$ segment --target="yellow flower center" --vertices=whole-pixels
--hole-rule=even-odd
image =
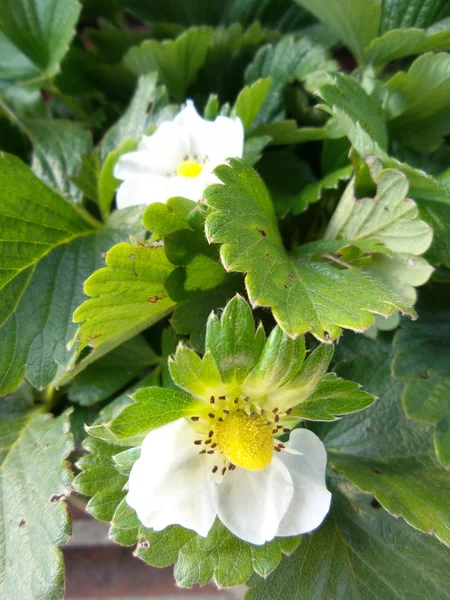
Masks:
[[[199,163],[195,161],[191,160],[185,160],[179,164],[177,168],[177,175],[182,176],[188,178],[195,178],[199,176],[203,170],[203,166]]]
[[[217,444],[221,452],[234,464],[243,468],[254,471],[262,470],[270,464],[272,457],[274,444],[271,428],[266,424],[266,420],[260,414],[249,415],[243,412],[235,412],[230,414],[222,421],[217,424],[216,434]]]

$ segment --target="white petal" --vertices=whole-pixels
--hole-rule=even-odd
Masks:
[[[250,471],[237,467],[234,471],[227,472],[219,489],[219,518],[227,528],[239,538],[254,544],[261,545],[275,537],[279,524],[291,501],[293,494],[293,484],[288,470],[276,455],[266,469],[259,471]]]
[[[215,167],[224,163],[226,159],[234,157],[241,158],[243,154],[244,142],[244,131],[242,123],[239,118],[231,118],[220,116],[213,122],[213,127],[208,140],[208,146],[206,151],[208,155],[209,160]]]
[[[129,492],[126,498],[128,504],[135,509],[139,519],[144,525],[157,531],[161,530],[172,524],[178,524],[186,528],[191,529],[203,536],[207,535],[215,519],[217,512],[217,485],[211,471],[214,465],[214,455],[199,455],[199,448],[193,444],[198,435],[185,419],[180,419],[154,430],[148,434],[143,443],[140,457],[133,466],[129,480]]]
[[[141,204],[146,205],[156,202],[166,202],[171,196],[170,179],[159,175],[150,174],[146,175],[135,175],[126,179],[119,187],[117,191],[116,200],[117,208],[120,209],[127,207]]]
[[[138,151],[144,151],[149,153],[153,157],[149,165],[150,171],[163,175],[171,175],[175,174],[178,166],[190,153],[190,145],[189,136],[184,127],[176,124],[176,122],[164,121],[151,136],[144,136],[141,141],[138,147]]]
[[[202,127],[206,120],[201,117],[195,108],[194,104],[192,100],[187,100],[186,105],[173,120],[173,123],[180,125],[194,131],[198,127]]]
[[[285,445],[300,452],[301,456],[283,452],[279,453],[280,458],[290,471],[294,486],[294,495],[285,515],[282,520],[276,534],[278,536],[292,536],[311,531],[319,526],[329,511],[331,499],[331,493],[327,490],[325,480],[325,473],[327,457],[324,445],[314,433],[305,429],[296,429],[291,433],[289,442]]]

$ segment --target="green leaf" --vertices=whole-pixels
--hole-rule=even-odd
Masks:
[[[418,58],[411,66],[407,73],[400,71],[389,80],[386,85],[392,96],[388,98],[387,109],[390,114],[389,128],[393,135],[403,143],[421,151],[431,151],[441,143],[444,136],[450,132],[450,55],[446,53],[433,54],[427,53]]]
[[[124,142],[130,138],[137,138],[144,134],[150,124],[148,121],[148,112],[150,104],[155,101],[156,85],[156,73],[149,73],[138,78],[136,90],[130,103],[123,115],[120,118],[106,133],[101,142],[98,149],[101,163],[103,163],[109,154],[117,149]]]
[[[272,198],[276,212],[279,217],[284,218],[290,211],[296,214],[301,211],[299,207],[301,202],[303,191],[314,179],[310,166],[304,160],[300,160],[291,150],[285,149],[265,153],[259,162],[257,169],[268,188]],[[302,210],[306,210],[306,206]]]
[[[353,486],[333,477],[333,499],[332,512],[325,523],[318,530],[307,536],[302,536],[300,545],[291,556],[283,558],[277,570],[264,580],[258,579],[245,596],[245,600],[329,600],[377,600],[381,597],[387,600],[409,600],[414,597],[447,599],[450,580],[446,566],[449,559],[449,553],[447,548],[429,536],[417,532],[400,519],[396,520],[376,505],[370,495],[362,493]]]
[[[382,2],[378,0],[367,0],[363,2],[356,0],[296,0],[296,2],[309,11],[322,22],[326,24],[351,51],[359,64],[364,65],[366,61],[365,49],[377,35],[381,17]]]
[[[61,500],[70,494],[72,476],[64,460],[73,449],[73,441],[69,431],[67,414],[54,419],[47,415],[34,413],[12,412],[5,414],[3,410],[4,398],[0,410],[0,488],[2,492],[2,502],[0,512],[0,554],[3,565],[0,575],[0,594],[2,598],[18,598],[25,600],[58,600],[63,594],[64,567],[62,554],[58,548],[68,541],[71,531],[70,520],[66,506]]]
[[[132,138],[122,141],[117,149],[110,152],[106,157],[97,176],[97,195],[99,207],[103,217],[105,220],[110,213],[115,193],[120,181],[114,177],[114,168],[121,155],[136,150],[139,142],[135,139]]]
[[[309,205],[320,200],[325,190],[334,189],[338,189],[341,182],[350,178],[353,172],[353,168],[350,164],[346,166],[329,173],[317,182],[307,184],[300,193],[294,208],[294,214],[299,214],[305,211]]]
[[[8,311],[2,310],[3,323],[5,319],[13,310],[25,288],[25,278],[30,276],[32,266],[55,247],[92,232],[98,224],[85,213],[66,202],[63,198],[48,188],[32,173],[28,167],[17,158],[4,153],[0,160],[0,213],[1,217],[0,242],[0,304],[8,306]]]
[[[81,158],[81,163],[77,173],[70,178],[70,180],[86,197],[95,202],[98,203],[98,183],[100,167],[98,153],[93,151],[92,153],[83,155]]]
[[[69,399],[84,406],[88,406],[105,400],[127,384],[147,368],[155,363],[156,355],[142,336],[137,336],[123,344],[89,366],[74,379],[68,393]]]
[[[327,49],[321,45],[316,44],[306,37],[296,41],[293,36],[286,36],[275,45],[267,44],[258,51],[253,61],[247,68],[245,72],[245,83],[252,84],[262,77],[271,79],[271,85],[256,119],[256,124],[268,123],[276,117],[279,119],[284,117],[284,87],[297,79],[304,81],[310,75],[322,71],[335,70],[335,63],[329,60]]]
[[[80,203],[82,199],[82,195],[70,178],[75,175],[81,164],[82,156],[90,152],[92,145],[91,134],[79,123],[62,120],[30,120],[23,123],[33,143],[33,153],[31,167],[35,174],[47,185],[71,200]]]
[[[303,143],[310,141],[316,141],[328,138],[328,130],[324,127],[298,127],[296,121],[292,120],[282,120],[260,125],[252,131],[251,136],[268,136],[271,138],[269,144],[272,145],[279,145]]]
[[[358,135],[364,139],[368,138],[384,150],[387,148],[388,137],[385,117],[381,108],[354,79],[341,73],[337,73],[333,76],[333,82],[322,85],[319,90],[320,95],[333,109],[333,115],[338,118],[339,123],[347,134],[347,128],[342,126],[342,121],[354,123],[358,130]],[[357,145],[352,138],[348,136],[357,149]]]
[[[206,190],[205,197],[212,211],[205,222],[208,240],[221,244],[221,259],[226,269],[247,273],[246,286],[252,305],[271,306],[275,318],[284,331],[294,337],[310,330],[319,340],[330,341],[339,335],[341,328],[366,329],[374,319],[370,313],[391,314],[396,308],[413,314],[407,306],[395,299],[385,286],[368,277],[356,269],[340,270],[329,265],[291,259],[282,245],[272,204],[264,185],[254,172],[236,159],[231,159],[231,167],[221,166],[216,169],[216,174],[226,185],[213,185]]]
[[[133,396],[134,402],[125,408],[110,423],[105,426],[119,442],[126,442],[128,446],[141,444],[146,435],[152,430],[178,419],[196,414],[200,406],[203,407],[203,403],[199,403],[195,398],[179,391],[156,387],[146,387],[138,390]]]
[[[214,358],[221,375],[222,381],[239,383],[243,381],[255,365],[262,350],[265,340],[264,330],[262,326],[258,327],[256,331],[252,313],[249,305],[241,296],[237,295],[227,305],[220,318],[213,313],[208,319],[205,346]]]
[[[421,302],[420,319],[413,327],[403,321],[394,339],[394,348],[393,373],[396,378],[406,383],[402,395],[404,409],[409,418],[438,427],[434,436],[436,452],[441,463],[450,465],[450,441],[441,438],[447,428],[446,423],[450,415],[450,352],[448,342],[450,330],[450,316],[445,299],[449,289],[449,285],[433,288],[433,292],[424,293]]]
[[[131,48],[124,57],[124,64],[129,70],[137,75],[144,75],[154,72],[158,72],[159,80],[166,85],[170,93],[176,101],[181,101],[185,98],[187,89],[196,79],[199,70],[205,62],[212,31],[207,27],[194,27],[184,32],[175,40],[166,40],[161,42],[156,40],[146,40],[138,47]]]
[[[369,62],[382,65],[404,57],[423,53],[429,51],[441,51],[450,49],[450,30],[433,30],[410,28],[412,29],[394,29],[373,40],[367,50],[367,54]]]
[[[232,111],[232,115],[240,118],[246,131],[249,128],[257,116],[263,104],[270,87],[271,83],[270,77],[259,79],[252,84],[244,87],[239,94],[233,107]]]
[[[450,201],[424,200],[422,199],[418,201],[421,216],[433,229],[433,241],[427,253],[428,260],[436,265],[443,265],[450,268]]]
[[[43,76],[51,76],[58,72],[60,63],[75,33],[75,27],[81,7],[77,0],[65,0],[64,4],[56,0],[33,0],[29,2],[25,0],[4,0],[0,8],[0,30],[14,49],[13,54],[13,67],[6,62],[5,66],[0,71],[0,77],[9,79],[18,78],[28,78],[37,75],[34,68]]]
[[[443,543],[450,544],[450,521],[447,489],[450,479],[448,472],[438,465],[431,442],[429,428],[406,418],[400,402],[403,385],[392,377],[390,348],[368,339],[359,338],[353,347],[355,354],[350,358],[342,361],[335,367],[338,374],[362,383],[367,391],[378,396],[378,400],[373,406],[362,413],[349,416],[337,423],[324,438],[330,467],[344,472],[347,478],[365,492],[371,492],[382,506],[395,516],[402,516],[410,525],[423,532],[432,533]]]
[[[446,0],[434,0],[431,2],[423,2],[423,0],[384,0],[380,27],[381,33],[400,28],[426,28],[442,17],[445,13],[446,7],[448,9]]]
[[[84,300],[83,283],[90,274],[103,263],[103,256],[113,244],[137,231],[140,225],[138,212],[133,208],[115,212],[103,230],[94,230],[58,246],[41,259],[32,273],[30,269],[26,272],[30,282],[14,306],[14,311],[0,329],[0,351],[2,358],[0,365],[0,395],[5,394],[19,385],[24,376],[37,388],[46,386],[66,370],[75,358],[75,348],[69,347],[77,328],[71,318],[74,310]],[[49,227],[43,228],[46,234],[52,231],[50,227],[57,226],[59,217],[48,210]],[[50,191],[38,181],[41,190],[40,203]],[[65,202],[57,197],[64,210]]]

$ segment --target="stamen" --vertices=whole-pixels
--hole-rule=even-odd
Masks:
[[[215,465],[212,470],[212,473],[215,474],[217,472],[218,468],[218,467],[219,466]]]
[[[210,450],[206,452],[209,454],[214,454],[215,452],[215,450]]]
[[[209,413],[208,415],[211,419],[214,418],[215,418],[215,414],[213,413]]]
[[[276,416],[275,414],[274,420],[277,424],[278,423],[280,418],[278,414]]]
[[[262,417],[265,413],[264,409],[261,409],[260,412],[260,413]]]
[[[196,445],[200,445],[202,444],[202,440],[195,440],[194,443]]]
[[[213,443],[211,446],[211,449],[215,448],[217,445],[217,443]]]
[[[223,418],[221,416],[218,420],[218,422],[223,422]]]
[[[251,417],[255,417],[257,414],[254,410],[249,416]]]
[[[279,448],[284,449],[285,447],[285,445],[281,443],[279,443],[278,446]]]
[[[229,410],[225,409],[223,409],[223,413],[228,415],[230,412]]]
[[[226,398],[226,397],[224,394],[223,396],[219,396],[220,401],[221,400],[225,400]]]
[[[227,470],[227,467],[223,467],[221,472],[222,474],[222,476],[224,476]]]
[[[236,405],[239,401],[239,399],[237,398],[236,399],[235,397],[234,402]]]
[[[210,403],[213,404],[215,403],[215,399],[214,396],[211,396],[210,399]]]
[[[286,415],[290,415],[292,412],[293,408],[288,408],[290,409],[286,410]]]
[[[273,434],[278,433],[278,428],[276,428],[272,430],[272,432]]]
[[[278,412],[278,408],[276,406],[272,411],[273,414],[276,414]]]
[[[281,450],[278,446],[274,446],[274,450],[278,452],[281,452]]]
[[[287,428],[283,428],[283,432],[286,433],[290,433],[290,429]]]
[[[206,451],[204,448],[203,450],[198,453],[201,454],[205,454],[206,452]]]
[[[247,395],[244,399],[244,402],[248,402],[249,401],[249,397]]]
[[[205,446],[206,445],[210,444],[212,441],[211,439],[206,439],[208,440],[205,440],[204,444],[205,442]]]
[[[192,416],[191,419],[193,421],[198,421],[199,419],[199,417],[197,416]]]
[[[209,434],[208,432],[208,437],[212,438],[211,437],[213,436],[214,432],[213,430],[210,430]]]

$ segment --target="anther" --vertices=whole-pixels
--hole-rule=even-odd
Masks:
[[[227,467],[223,467],[221,472],[222,474],[222,476],[224,476],[227,470]]]
[[[281,449],[277,446],[275,446],[274,449],[275,451],[280,452],[281,452]]]
[[[215,418],[215,414],[213,413],[209,413],[208,415],[211,419],[214,418]]]
[[[286,415],[290,415],[292,412],[293,408],[288,408],[290,409],[286,410]]]
[[[205,442],[205,446],[206,445],[210,444],[212,441],[211,439],[206,439],[208,440],[205,440],[204,444]]]
[[[260,413],[262,417],[265,413],[264,409],[261,409],[260,412]]]
[[[290,429],[287,428],[283,428],[283,432],[286,433],[290,433]]]
[[[255,417],[257,414],[258,413],[254,411],[248,416],[253,417]]]
[[[272,430],[272,432],[273,434],[278,433],[278,428],[276,428]]]
[[[215,399],[214,396],[211,396],[210,399],[210,403],[213,404],[215,403]]]
[[[198,453],[201,454],[205,454],[206,452],[206,451],[204,448],[203,450]]]
[[[221,400],[225,400],[226,398],[226,397],[224,394],[223,396],[219,396],[220,401]]]
[[[224,408],[223,413],[228,415],[230,412],[229,410],[225,409]]]
[[[285,445],[281,443],[279,443],[278,446],[279,448],[284,449],[285,447]]]
[[[280,418],[278,414],[276,416],[275,414],[274,420],[277,424],[278,423]]]
[[[221,416],[218,420],[218,422],[223,422],[223,418]]]
[[[192,416],[191,419],[193,421],[198,421],[199,419],[199,417],[197,416]]]
[[[244,402],[248,402],[249,401],[249,397],[247,395],[244,399]]]
[[[272,411],[273,414],[276,414],[278,412],[278,408],[276,406]]]
[[[211,446],[211,449],[215,448],[217,445],[217,443],[213,443]]]
[[[208,432],[208,437],[211,438],[213,436],[214,432],[213,430],[210,430],[209,434]]]
[[[200,445],[202,444],[202,440],[195,440],[194,443],[196,445]]]
[[[273,424],[272,423],[272,421],[268,421],[264,424],[269,425]]]
[[[237,398],[236,399],[235,397],[234,402],[236,405],[239,401],[239,399]]]
[[[214,454],[215,452],[215,450],[210,450],[206,452],[209,454]]]
[[[215,465],[212,470],[212,472],[213,474],[217,472],[218,468],[218,467],[219,466]]]

